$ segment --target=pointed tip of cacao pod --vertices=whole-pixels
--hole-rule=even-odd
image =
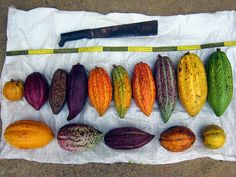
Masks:
[[[183,55],[189,55],[191,53],[188,51]]]

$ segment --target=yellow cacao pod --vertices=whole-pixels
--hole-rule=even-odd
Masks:
[[[178,65],[177,77],[178,81],[178,88],[179,98],[182,104],[191,117],[197,115],[205,103],[207,98],[207,80],[205,68],[203,63],[199,57],[195,54],[187,52],[181,59]]]
[[[217,149],[221,148],[224,144],[226,140],[226,135],[223,129],[220,127],[216,125],[207,125],[209,126],[204,127],[202,131],[202,136],[204,145],[209,148],[212,149]]]
[[[7,99],[11,101],[15,101],[20,100],[23,96],[24,89],[23,86],[23,82],[20,80],[12,80],[10,81],[5,83],[4,87],[3,88],[3,94],[5,97]]]
[[[50,128],[45,124],[41,122],[30,120],[21,120],[15,122],[7,127],[4,133],[4,137],[7,143],[13,146],[14,147],[22,149],[33,149],[42,147],[48,144],[54,137],[54,136]]]

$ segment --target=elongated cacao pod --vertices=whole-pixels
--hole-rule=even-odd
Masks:
[[[57,140],[60,147],[67,151],[78,152],[86,150],[92,148],[99,143],[102,139],[102,133],[95,129],[94,127],[82,124],[68,124],[60,128],[57,135]]]
[[[207,81],[205,68],[203,63],[199,57],[195,54],[187,52],[181,59],[178,65],[178,88],[179,98],[182,104],[190,116],[195,116],[201,109],[205,103],[207,98]]]
[[[28,103],[37,110],[41,110],[39,109],[46,103],[48,96],[48,84],[44,76],[38,72],[34,72],[31,74],[27,76],[24,87],[24,96]]]
[[[57,114],[60,112],[64,105],[66,100],[66,91],[67,73],[65,70],[61,69],[57,69],[54,73],[53,76],[49,91],[49,95],[48,100],[53,113],[56,114]]]
[[[106,133],[104,138],[105,144],[111,148],[116,149],[127,150],[136,149],[141,147],[150,142],[154,137],[154,135],[148,133],[136,128],[128,127],[124,127],[122,128],[118,128],[111,130],[107,133]]]
[[[115,66],[114,64],[114,67],[112,71],[112,75],[114,91],[114,100],[117,111],[121,119],[122,118],[123,118],[128,110],[129,106],[130,107],[132,92],[130,79],[127,71],[121,66]]]
[[[135,65],[132,78],[132,84],[133,96],[136,103],[140,109],[146,116],[150,116],[153,106],[155,102],[156,94],[156,89],[154,80],[151,69],[148,64],[141,62]]]
[[[67,101],[69,112],[68,118],[67,119],[68,121],[76,117],[82,110],[86,102],[86,100],[88,93],[87,93],[88,88],[87,75],[84,66],[78,63],[79,64],[74,65],[71,70],[68,76],[67,89]]]
[[[155,69],[156,84],[157,92],[157,98],[159,106],[162,116],[164,122],[167,123],[175,107],[177,98],[177,92],[176,77],[174,67],[171,61],[168,57],[164,56],[158,55],[158,59],[156,60]]]
[[[89,79],[88,83],[89,91],[88,89],[89,94],[89,98],[92,105],[98,112],[101,117],[105,112],[109,106],[112,99],[112,89],[110,77],[104,69],[100,67],[96,67],[90,71]]]
[[[222,115],[226,110],[231,101],[233,94],[233,77],[231,65],[226,54],[218,49],[217,50],[217,51],[213,53],[210,57],[206,66],[208,83],[208,101],[212,108],[215,113],[218,117]]]

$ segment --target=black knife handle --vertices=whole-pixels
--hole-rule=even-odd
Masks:
[[[81,39],[85,38],[92,39],[92,37],[91,30],[87,29],[86,30],[72,31],[74,32],[63,33],[59,36],[61,36],[61,41],[60,39],[59,46],[62,47],[63,47],[65,42],[74,40]]]

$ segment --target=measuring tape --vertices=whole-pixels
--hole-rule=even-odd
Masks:
[[[223,47],[227,47],[236,46],[236,41],[228,41],[226,42],[210,43],[199,45],[190,45],[170,46],[156,47],[136,46],[94,46],[90,47],[70,48],[49,49],[36,49],[24,50],[8,51],[6,52],[6,56],[27,55],[37,55],[52,54],[71,53],[92,52],[157,52],[178,51],[182,51],[199,50],[208,48]]]

